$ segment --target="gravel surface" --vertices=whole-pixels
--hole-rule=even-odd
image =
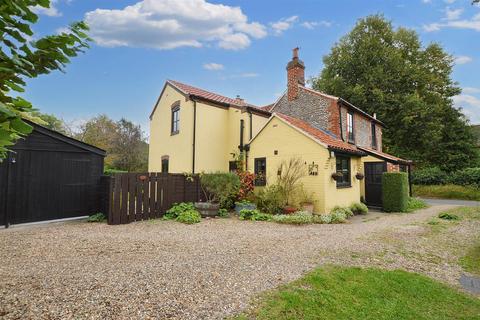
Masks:
[[[352,263],[352,252],[374,257],[382,247],[382,232],[391,232],[392,228],[406,228],[405,236],[415,229],[415,223],[424,222],[439,212],[453,206],[436,206],[413,214],[405,215],[371,213],[364,217],[354,217],[351,223],[342,225],[322,225],[292,226],[263,222],[246,222],[233,219],[209,219],[195,225],[185,225],[175,222],[158,220],[119,226],[73,222],[0,230],[0,317],[7,319],[208,319],[220,319],[240,311],[248,305],[253,295],[297,278],[307,271],[325,262],[337,262]]]

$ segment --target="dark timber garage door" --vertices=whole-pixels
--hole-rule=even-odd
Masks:
[[[0,164],[0,225],[5,225],[82,216],[95,213],[100,207],[101,178],[103,174],[103,160],[105,155],[104,151],[43,127],[30,123],[34,128],[33,132],[14,146],[7,159]]]
[[[383,207],[382,196],[382,173],[387,171],[386,162],[365,162],[365,199],[368,206],[377,207]]]

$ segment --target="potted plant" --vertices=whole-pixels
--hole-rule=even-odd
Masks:
[[[356,178],[356,179],[360,180],[364,179],[364,174],[359,172],[358,173],[357,172],[355,176]]]
[[[338,180],[343,176],[342,174],[338,172],[333,172],[331,176],[333,180],[337,181]]]
[[[213,173],[203,174],[200,175],[200,184],[206,200],[205,202],[196,202],[195,207],[200,213],[202,217],[212,217],[217,216],[220,206],[219,201],[224,198],[238,191],[240,184],[238,176],[231,173]]]
[[[297,211],[297,208],[293,206],[289,206],[291,205],[284,207],[283,209],[283,213],[286,214],[292,214]]]

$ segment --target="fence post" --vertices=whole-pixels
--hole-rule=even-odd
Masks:
[[[112,224],[113,220],[113,212],[112,210],[113,206],[113,202],[114,186],[115,178],[111,176],[103,176],[102,178],[104,181],[103,188],[103,193],[104,195],[102,201],[102,205],[104,212],[107,216],[107,218],[108,224]]]

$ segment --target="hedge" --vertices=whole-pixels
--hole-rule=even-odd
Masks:
[[[408,188],[409,188],[408,181],[408,177],[407,173],[403,172],[384,172],[382,178],[383,206],[383,210],[386,212],[403,212],[407,211],[409,195]]]
[[[418,169],[412,172],[412,183],[418,185],[435,185],[452,184],[466,186],[480,186],[480,167],[472,168],[468,168],[461,170],[455,172],[447,173],[438,168],[434,167],[432,168]]]

